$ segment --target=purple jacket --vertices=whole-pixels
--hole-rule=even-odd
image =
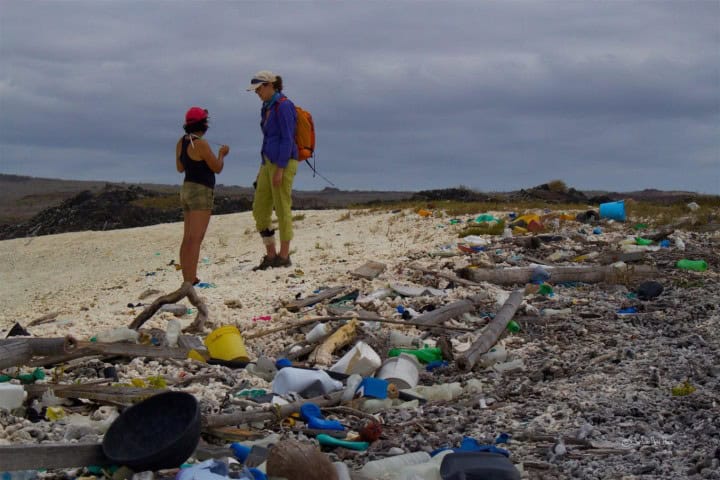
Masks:
[[[274,164],[284,169],[291,158],[297,159],[298,152],[295,140],[295,134],[297,115],[294,104],[282,94],[278,101],[271,103],[269,107],[263,106],[261,113],[261,126],[263,133],[263,141],[261,155],[265,156]]]

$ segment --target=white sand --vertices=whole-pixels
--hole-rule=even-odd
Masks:
[[[243,331],[269,326],[253,324],[252,318],[275,313],[282,300],[292,300],[298,292],[308,295],[321,286],[347,285],[353,282],[366,293],[383,286],[392,276],[407,282],[407,276],[394,274],[393,268],[407,261],[405,255],[412,252],[428,252],[438,245],[454,241],[456,229],[438,227],[448,219],[422,218],[409,210],[394,214],[350,211],[350,219],[339,221],[348,210],[295,211],[306,218],[295,222],[293,267],[257,272],[249,270],[261,260],[263,248],[249,212],[212,217],[202,249],[198,275],[202,281],[216,283],[216,288],[198,290],[208,303],[211,321],[220,324],[237,324]],[[167,293],[180,287],[182,274],[169,264],[171,260],[178,262],[178,250],[182,235],[182,222],[139,228],[99,232],[82,232],[0,241],[0,337],[17,321],[26,326],[31,321],[50,312],[59,312],[56,322],[28,328],[34,336],[58,336],[70,334],[84,339],[110,328],[128,325],[143,308],[129,309],[128,303],[151,303],[157,295],[139,301],[139,294],[151,287]],[[388,272],[372,282],[351,280],[348,274],[367,260],[375,260],[388,264]],[[164,328],[170,313],[158,313],[144,326]],[[230,300],[240,301],[242,308],[230,308],[224,304]],[[190,324],[195,315],[187,315],[182,319],[185,326]],[[290,277],[297,269],[303,272],[296,278]],[[262,347],[249,344],[248,348],[256,351]],[[275,315],[270,323],[281,321]]]

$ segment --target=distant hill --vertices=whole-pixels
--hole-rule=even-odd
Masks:
[[[112,188],[123,189],[138,187],[146,191],[167,195],[176,195],[179,191],[179,186],[147,183],[137,184],[96,181],[82,181],[40,178],[5,174],[0,174],[0,225],[21,223],[30,219],[40,212],[50,207],[55,207],[85,191],[96,194]],[[299,209],[310,209],[343,208],[353,204],[375,201],[395,201],[410,198],[414,192],[346,191],[331,188],[326,188],[318,191],[293,191],[294,206]],[[218,184],[216,190],[216,197],[227,197],[232,201],[249,200],[253,197],[253,188]]]

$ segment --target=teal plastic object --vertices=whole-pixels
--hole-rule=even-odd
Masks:
[[[354,450],[361,451],[367,450],[369,447],[369,442],[361,442],[342,440],[334,438],[326,434],[320,434],[316,437],[320,444],[324,446],[330,446],[341,447]]]

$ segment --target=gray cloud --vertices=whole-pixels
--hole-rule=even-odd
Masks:
[[[182,180],[174,171],[174,145],[180,133],[183,113],[192,104],[210,109],[212,126],[208,139],[231,144],[232,151],[219,183],[249,185],[256,172],[260,139],[258,98],[243,88],[254,71],[269,68],[284,75],[287,96],[313,112],[318,132],[318,170],[345,189],[415,189],[467,185],[485,191],[529,186],[559,177],[576,187],[621,190],[645,188],[687,189],[720,194],[720,4],[714,1],[678,2],[203,2],[19,2],[0,0],[0,172],[52,177],[177,183]],[[303,167],[295,183],[299,189],[319,189],[326,185]]]

